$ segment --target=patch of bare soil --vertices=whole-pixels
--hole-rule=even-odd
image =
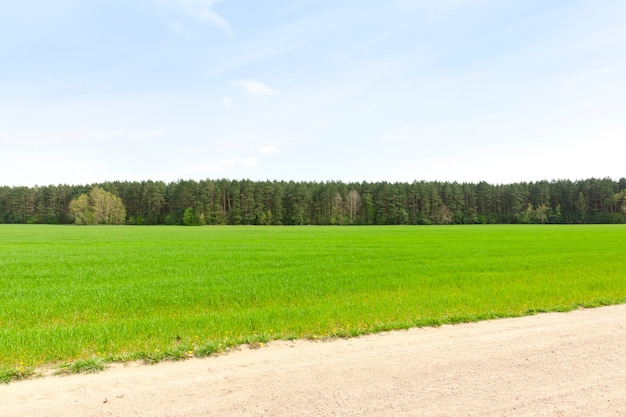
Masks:
[[[626,412],[626,305],[607,307],[443,327],[416,329],[328,342],[274,342],[257,350],[243,349],[217,357],[154,365],[116,365],[106,372],[94,375],[54,376],[0,386],[0,414],[5,417],[20,416],[303,416],[625,416]]]

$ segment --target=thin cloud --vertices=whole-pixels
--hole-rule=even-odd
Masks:
[[[604,68],[604,69],[585,74],[579,76],[574,79],[566,84],[566,87],[573,87],[582,82],[594,77],[596,77],[599,75],[609,73],[613,71],[613,68]]]
[[[491,2],[491,0],[439,0],[435,2],[428,0],[398,0],[398,4],[403,7],[417,8],[446,10],[457,9],[462,7],[481,6]]]
[[[247,166],[256,166],[257,162],[257,159],[254,157],[249,157],[251,158],[246,158],[243,163]]]
[[[274,145],[270,145],[268,146],[262,146],[258,148],[261,154],[265,155],[269,155],[281,153],[280,152],[279,148],[278,150]]]
[[[195,19],[204,22],[214,24],[225,29],[231,29],[229,22],[213,10],[213,5],[222,0],[158,0],[160,4],[167,3],[174,3],[180,6],[184,10],[186,14]]]
[[[233,99],[229,97],[223,97],[222,99],[222,103],[225,108],[230,109],[235,109],[236,107],[236,106]]]
[[[261,82],[252,80],[236,80],[232,82],[234,86],[241,87],[245,93],[251,96],[270,96],[277,95],[278,91],[273,89],[267,85]]]

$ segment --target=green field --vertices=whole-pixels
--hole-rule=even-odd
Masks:
[[[342,337],[384,330],[451,323],[626,302],[626,225],[543,226],[539,225],[380,227],[103,227],[4,225],[0,229],[0,380],[28,377],[36,367],[54,366],[66,371],[94,369],[112,361],[143,360],[150,362],[208,355],[245,342],[257,345],[274,339]]]

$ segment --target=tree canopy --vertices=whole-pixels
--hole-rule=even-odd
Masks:
[[[119,181],[87,185],[56,185],[29,187],[0,187],[0,223],[117,224],[258,225],[352,225],[514,223],[626,223],[626,177],[619,180],[592,178],[578,181],[560,180],[496,185],[487,183],[428,182],[424,181],[408,183],[373,182],[345,183],[340,181],[314,182],[230,180],[226,179],[184,180],[167,183],[156,181],[129,182]]]
[[[76,224],[86,225],[101,224],[110,224],[117,225],[126,223],[126,210],[121,198],[110,193],[95,185],[88,194],[82,194],[70,202],[69,207],[70,215],[74,217]]]

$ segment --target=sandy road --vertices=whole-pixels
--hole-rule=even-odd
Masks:
[[[626,305],[435,328],[416,329],[330,342],[276,342],[257,350],[244,349],[218,357],[155,365],[118,365],[101,374],[43,378],[0,386],[0,416],[28,416],[384,416],[626,416]]]

